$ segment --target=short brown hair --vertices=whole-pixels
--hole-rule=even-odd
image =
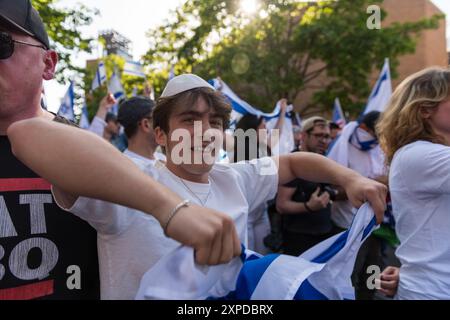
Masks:
[[[193,106],[197,102],[200,97],[202,97],[210,108],[213,108],[216,113],[223,121],[223,128],[224,130],[228,128],[230,123],[231,106],[225,96],[219,92],[206,87],[202,87],[186,91],[170,97],[163,97],[158,99],[152,115],[154,128],[160,127],[165,133],[169,133],[169,120],[176,108],[182,106],[189,108]]]

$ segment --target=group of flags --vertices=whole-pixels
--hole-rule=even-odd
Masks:
[[[276,105],[272,113],[264,113],[238,97],[222,80],[217,79],[209,80],[213,86],[220,91],[228,98],[232,106],[231,127],[232,129],[243,115],[249,113],[266,118],[268,129],[270,129],[274,127],[279,118],[280,112],[280,106]],[[372,91],[362,115],[375,110],[380,111],[384,110],[392,94],[392,87],[389,60],[386,58],[379,77]],[[125,95],[125,91],[122,85],[120,75],[116,68],[108,81],[104,62],[100,61],[98,65],[94,79],[92,83],[91,91],[94,91],[103,85],[108,82],[108,90],[113,94],[117,101]],[[293,146],[292,126],[292,121],[295,116],[297,122],[302,121],[296,113],[292,112],[293,108],[289,106],[286,115],[285,127],[280,138],[283,144],[277,147],[280,153],[288,153]],[[61,104],[58,114],[70,120],[75,121],[74,105],[75,95],[73,82],[70,82],[69,86]],[[138,62],[127,60],[124,65],[123,74],[146,78],[142,65]],[[332,121],[343,128],[347,122],[338,97],[334,103]],[[83,105],[80,121],[80,125],[83,129],[89,127],[89,122],[87,114],[87,105]],[[175,76],[174,67],[172,66],[169,76],[169,80]],[[118,113],[118,107],[116,104],[110,111],[114,113]],[[133,89],[134,96],[138,91]]]
[[[125,91],[122,84],[120,74],[116,67],[111,77],[108,82],[106,68],[104,62],[100,61],[98,64],[94,79],[93,80],[91,88],[91,92],[96,90],[107,82],[108,89],[114,96],[118,100],[125,96]],[[75,121],[75,115],[74,110],[75,100],[74,83],[71,81],[59,108],[58,115],[62,116],[71,121]],[[146,78],[146,76],[142,65],[138,62],[127,60],[124,65],[123,74],[126,74],[142,78]],[[80,124],[79,122],[80,127],[85,129],[89,127],[90,123],[89,123],[87,107],[85,102],[81,111]],[[117,114],[118,110],[118,104],[112,107],[111,112]]]
[[[217,78],[209,81],[214,87],[225,95],[231,104],[232,108],[231,121],[230,129],[234,130],[237,123],[242,116],[249,113],[260,117],[264,117],[267,123],[267,128],[273,130],[280,116],[280,106],[276,105],[272,113],[263,113],[260,108],[255,108],[235,94],[223,80]],[[392,88],[389,59],[385,59],[384,66],[368,100],[368,102],[362,114],[365,114],[375,110],[382,112],[385,108],[392,94]],[[294,148],[294,138],[292,133],[293,119],[300,124],[301,120],[297,113],[292,112],[294,107],[288,106],[286,117],[279,139],[280,143],[273,151],[275,151],[274,155],[290,153]],[[337,124],[343,129],[347,123],[343,110],[340,103],[339,98],[336,98],[334,103],[332,121]]]
[[[144,275],[137,299],[273,299],[354,299],[354,293],[350,280],[355,258],[354,254],[375,228],[375,220],[372,209],[366,204],[359,211],[349,230],[324,241],[298,257],[293,257],[277,254],[263,257],[250,251],[244,250],[241,259],[236,259],[229,264],[210,268],[206,270],[195,265],[192,249],[183,247],[162,258],[157,264]],[[228,98],[232,106],[232,126],[236,124],[242,116],[249,113],[265,118],[269,129],[278,121],[281,111],[279,103],[271,113],[264,113],[238,97],[224,81],[214,78],[211,83]],[[362,114],[374,111],[383,112],[392,94],[392,88],[389,61],[387,58]],[[94,91],[106,83],[117,100],[125,95],[119,73],[116,69],[108,81],[104,62],[99,62],[91,90]],[[293,111],[292,106],[288,106],[285,123],[280,140],[284,145],[278,148],[280,154],[291,152],[293,148],[292,121],[296,115]],[[58,114],[70,120],[75,120],[74,107],[75,94],[73,81],[71,82],[63,99]],[[339,99],[335,99],[332,120],[343,128],[347,123]],[[124,73],[146,78],[141,65],[130,61],[125,64]],[[83,105],[80,121],[80,128],[89,128],[89,123],[86,104]],[[174,76],[173,67],[170,77]]]
[[[252,114],[259,117],[263,117],[266,122],[266,126],[269,130],[274,129],[281,115],[281,108],[278,102],[271,113],[264,113],[258,108],[253,107],[248,103],[237,96],[223,80],[217,78],[209,81],[212,85],[224,95],[229,101],[232,107],[230,126],[230,131],[234,130],[239,120],[246,114]],[[288,154],[295,148],[293,132],[293,119],[295,116],[293,110],[293,106],[290,104],[287,108],[284,122],[278,142],[277,146],[272,146],[272,155]]]

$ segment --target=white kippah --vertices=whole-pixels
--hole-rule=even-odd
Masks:
[[[200,88],[205,87],[210,89],[215,90],[213,86],[211,86],[208,82],[196,75],[192,74],[184,74],[175,77],[168,82],[161,96],[162,97],[170,97],[189,90],[196,88]]]

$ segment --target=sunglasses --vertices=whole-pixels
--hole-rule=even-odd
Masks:
[[[11,35],[5,32],[0,32],[0,60],[8,59],[9,58],[13,55],[16,43],[29,46],[43,48],[41,49],[47,50],[46,46],[33,44],[17,40],[12,39]]]

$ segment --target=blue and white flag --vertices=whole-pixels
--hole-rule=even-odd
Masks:
[[[79,125],[80,128],[84,129],[88,129],[90,126],[89,118],[88,115],[88,111],[86,103],[84,103],[81,114]]]
[[[332,122],[336,123],[342,129],[346,124],[346,120],[340,103],[339,98],[336,98],[334,103],[334,107],[333,112]]]
[[[123,86],[122,86],[120,77],[117,71],[114,71],[114,72],[110,79],[108,87],[109,91],[113,94],[116,99],[119,99],[124,96],[125,92]]]
[[[69,88],[68,89],[61,103],[61,105],[57,114],[69,120],[73,121],[75,120],[74,107],[74,101],[75,97],[74,90],[73,82],[70,82]]]
[[[259,300],[334,300],[355,299],[354,289],[351,282],[351,278],[357,254],[362,244],[376,227],[376,222],[373,211],[369,204],[365,204],[359,210],[349,230],[325,240],[298,257],[278,254],[269,255],[263,257],[253,252],[244,250],[240,258],[235,258],[228,264],[210,267],[199,266],[195,263],[193,248],[180,247],[162,258],[143,276],[136,299],[158,299],[181,300],[206,299]]]
[[[107,78],[105,65],[103,61],[100,61],[98,65],[96,73],[94,78],[92,84],[91,90],[94,91],[103,84],[107,81]]]
[[[389,59],[386,57],[385,62],[380,75],[373,89],[363,114],[364,115],[370,112],[375,111],[383,112],[387,106],[393,92],[391,79]]]
[[[249,113],[260,117],[264,117],[266,121],[266,125],[269,130],[274,129],[280,116],[281,110],[279,103],[275,106],[273,113],[264,113],[259,109],[252,106],[248,103],[237,96],[223,80],[214,79],[209,81],[215,88],[227,97],[231,104],[232,108],[230,123],[230,129],[234,130],[236,125],[242,116]],[[288,154],[292,152],[295,146],[293,131],[292,116],[293,106],[291,105],[287,107],[285,122],[279,138],[280,143],[276,146],[272,146],[272,155],[276,156],[277,155]]]
[[[118,72],[115,70],[110,80],[108,87],[109,91],[111,92],[118,101],[123,97],[125,96],[125,92],[123,86],[122,86],[120,77]],[[112,108],[111,106],[110,112],[116,115],[118,114],[118,103],[116,103]]]
[[[124,67],[123,74],[126,74],[138,77],[145,78],[146,78],[146,75],[143,67],[141,64],[141,63],[129,60],[126,60]]]

